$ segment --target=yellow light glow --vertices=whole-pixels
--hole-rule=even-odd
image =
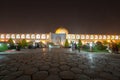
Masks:
[[[30,42],[30,40],[26,40],[26,42]]]
[[[81,41],[83,45],[84,43],[85,45],[85,41]]]
[[[98,40],[93,41],[96,43],[97,41]]]
[[[45,44],[46,44],[46,43],[43,39],[41,42]]]
[[[16,43],[14,39],[13,41],[15,43]]]
[[[0,40],[4,42],[6,40]]]
[[[92,35],[90,35],[90,39],[94,39],[94,36]]]
[[[107,42],[112,42],[109,40],[107,40]]]
[[[55,33],[58,34],[68,34],[68,30],[62,27],[61,27],[57,29]]]
[[[71,43],[71,40],[68,40],[69,43]]]

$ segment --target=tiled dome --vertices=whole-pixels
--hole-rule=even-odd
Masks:
[[[61,27],[57,29],[55,33],[58,34],[68,34],[68,30],[65,28]]]

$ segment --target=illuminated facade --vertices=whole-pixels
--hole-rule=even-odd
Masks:
[[[82,42],[85,43],[93,42],[94,40],[94,42],[99,41],[105,41],[105,40],[109,42],[112,40],[113,41],[120,41],[120,35],[109,35],[95,34],[68,34],[68,30],[64,28],[58,28],[55,33],[40,34],[38,33],[25,34],[21,33],[23,34],[7,34],[9,33],[5,34],[1,33],[0,36],[0,41],[8,41],[9,38],[11,38],[16,42],[20,40],[25,39],[26,39],[28,43],[29,41],[42,42],[44,43],[49,42],[55,42],[51,39],[55,36],[57,37],[56,40],[59,39],[60,43],[61,43],[63,44],[66,38],[67,39],[68,39],[69,42],[74,41],[74,42],[78,42],[78,41],[80,38]],[[60,34],[64,34],[65,35],[60,35]],[[62,41],[61,39],[62,37]],[[55,35],[52,35],[53,34]]]

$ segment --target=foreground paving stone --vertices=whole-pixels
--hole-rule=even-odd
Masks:
[[[83,64],[82,64],[78,66],[80,69],[88,69],[88,66]]]
[[[78,74],[82,73],[82,70],[76,67],[72,68],[71,67],[71,71],[76,74]]]
[[[60,65],[66,65],[68,63],[60,61],[60,63],[59,61]]]
[[[50,76],[52,74],[56,74],[57,75],[60,71],[60,69],[58,68],[53,68],[49,69],[49,71]]]
[[[5,76],[0,76],[0,80],[3,80],[1,79]]]
[[[77,67],[77,65],[73,60],[73,63],[68,63],[69,66],[73,67]]]
[[[89,80],[107,80],[105,79],[99,78],[96,78],[92,79]]]
[[[115,77],[116,76],[120,78],[120,71],[112,71],[112,73]]]
[[[36,73],[32,75],[32,80],[43,80],[48,77],[48,72],[46,71],[38,71],[40,72],[36,72]]]
[[[91,53],[83,53],[85,52],[77,53],[72,53],[68,51],[67,50],[67,49],[60,48],[58,49],[53,49],[52,51],[40,49],[25,49],[23,52],[22,50],[17,54],[12,55],[10,54],[4,55],[10,59],[6,61],[5,61],[4,60],[0,61],[0,80],[17,80],[15,79],[23,80],[21,79],[30,80],[120,80],[120,55],[118,54],[114,54],[110,56],[109,55],[111,54],[104,55],[106,54],[101,54],[93,53],[92,52],[91,60],[89,54],[91,54]]]
[[[21,71],[16,71],[18,72],[14,72],[5,76],[4,76],[2,80],[13,80],[18,77],[22,75],[24,73]]]
[[[8,69],[11,71],[17,71],[18,68],[17,67],[13,67],[13,68]]]
[[[92,78],[95,78],[100,76],[98,75],[99,73],[91,69],[86,69],[86,71],[85,69],[83,73],[87,75]]]
[[[63,71],[61,72],[60,73],[60,77],[63,79],[69,79],[67,80],[71,79],[74,79],[75,75],[73,72],[69,71]]]
[[[17,77],[22,75],[23,73],[23,71],[17,71],[10,74],[12,76],[16,76]]]
[[[112,75],[112,74],[104,72],[100,73],[100,76],[105,79],[112,80],[120,80],[118,77]]]
[[[2,76],[6,75],[10,73],[10,71],[6,70],[4,70],[0,72],[0,76]]]
[[[29,68],[24,70],[24,74],[29,75],[31,75],[38,71],[38,69],[36,68]]]
[[[15,80],[17,78],[14,76],[5,76],[0,80]]]
[[[63,66],[60,66],[60,68],[62,71],[66,71],[70,69],[70,66],[65,65],[61,65]]]
[[[44,65],[46,66],[41,66],[40,69],[42,71],[48,71],[50,67],[49,65]]]
[[[90,80],[90,77],[87,76],[82,74],[78,74],[75,76],[75,80]]]
[[[63,80],[57,75],[50,75],[44,80]]]
[[[29,66],[31,65],[24,65],[20,66],[19,70],[24,72],[24,74],[29,75],[30,75],[38,71],[38,69],[37,68],[32,66],[33,65]]]
[[[20,77],[14,80],[31,80],[31,76],[24,76],[24,75]]]
[[[54,63],[54,64],[49,65],[52,67],[58,67],[60,65],[58,63]]]

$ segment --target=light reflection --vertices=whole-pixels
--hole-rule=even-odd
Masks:
[[[93,54],[88,54],[88,58],[91,63],[93,63]]]
[[[47,53],[46,54],[47,50],[46,48],[42,48],[43,53],[44,57]]]
[[[46,50],[46,48],[43,48],[42,51],[45,52]]]

